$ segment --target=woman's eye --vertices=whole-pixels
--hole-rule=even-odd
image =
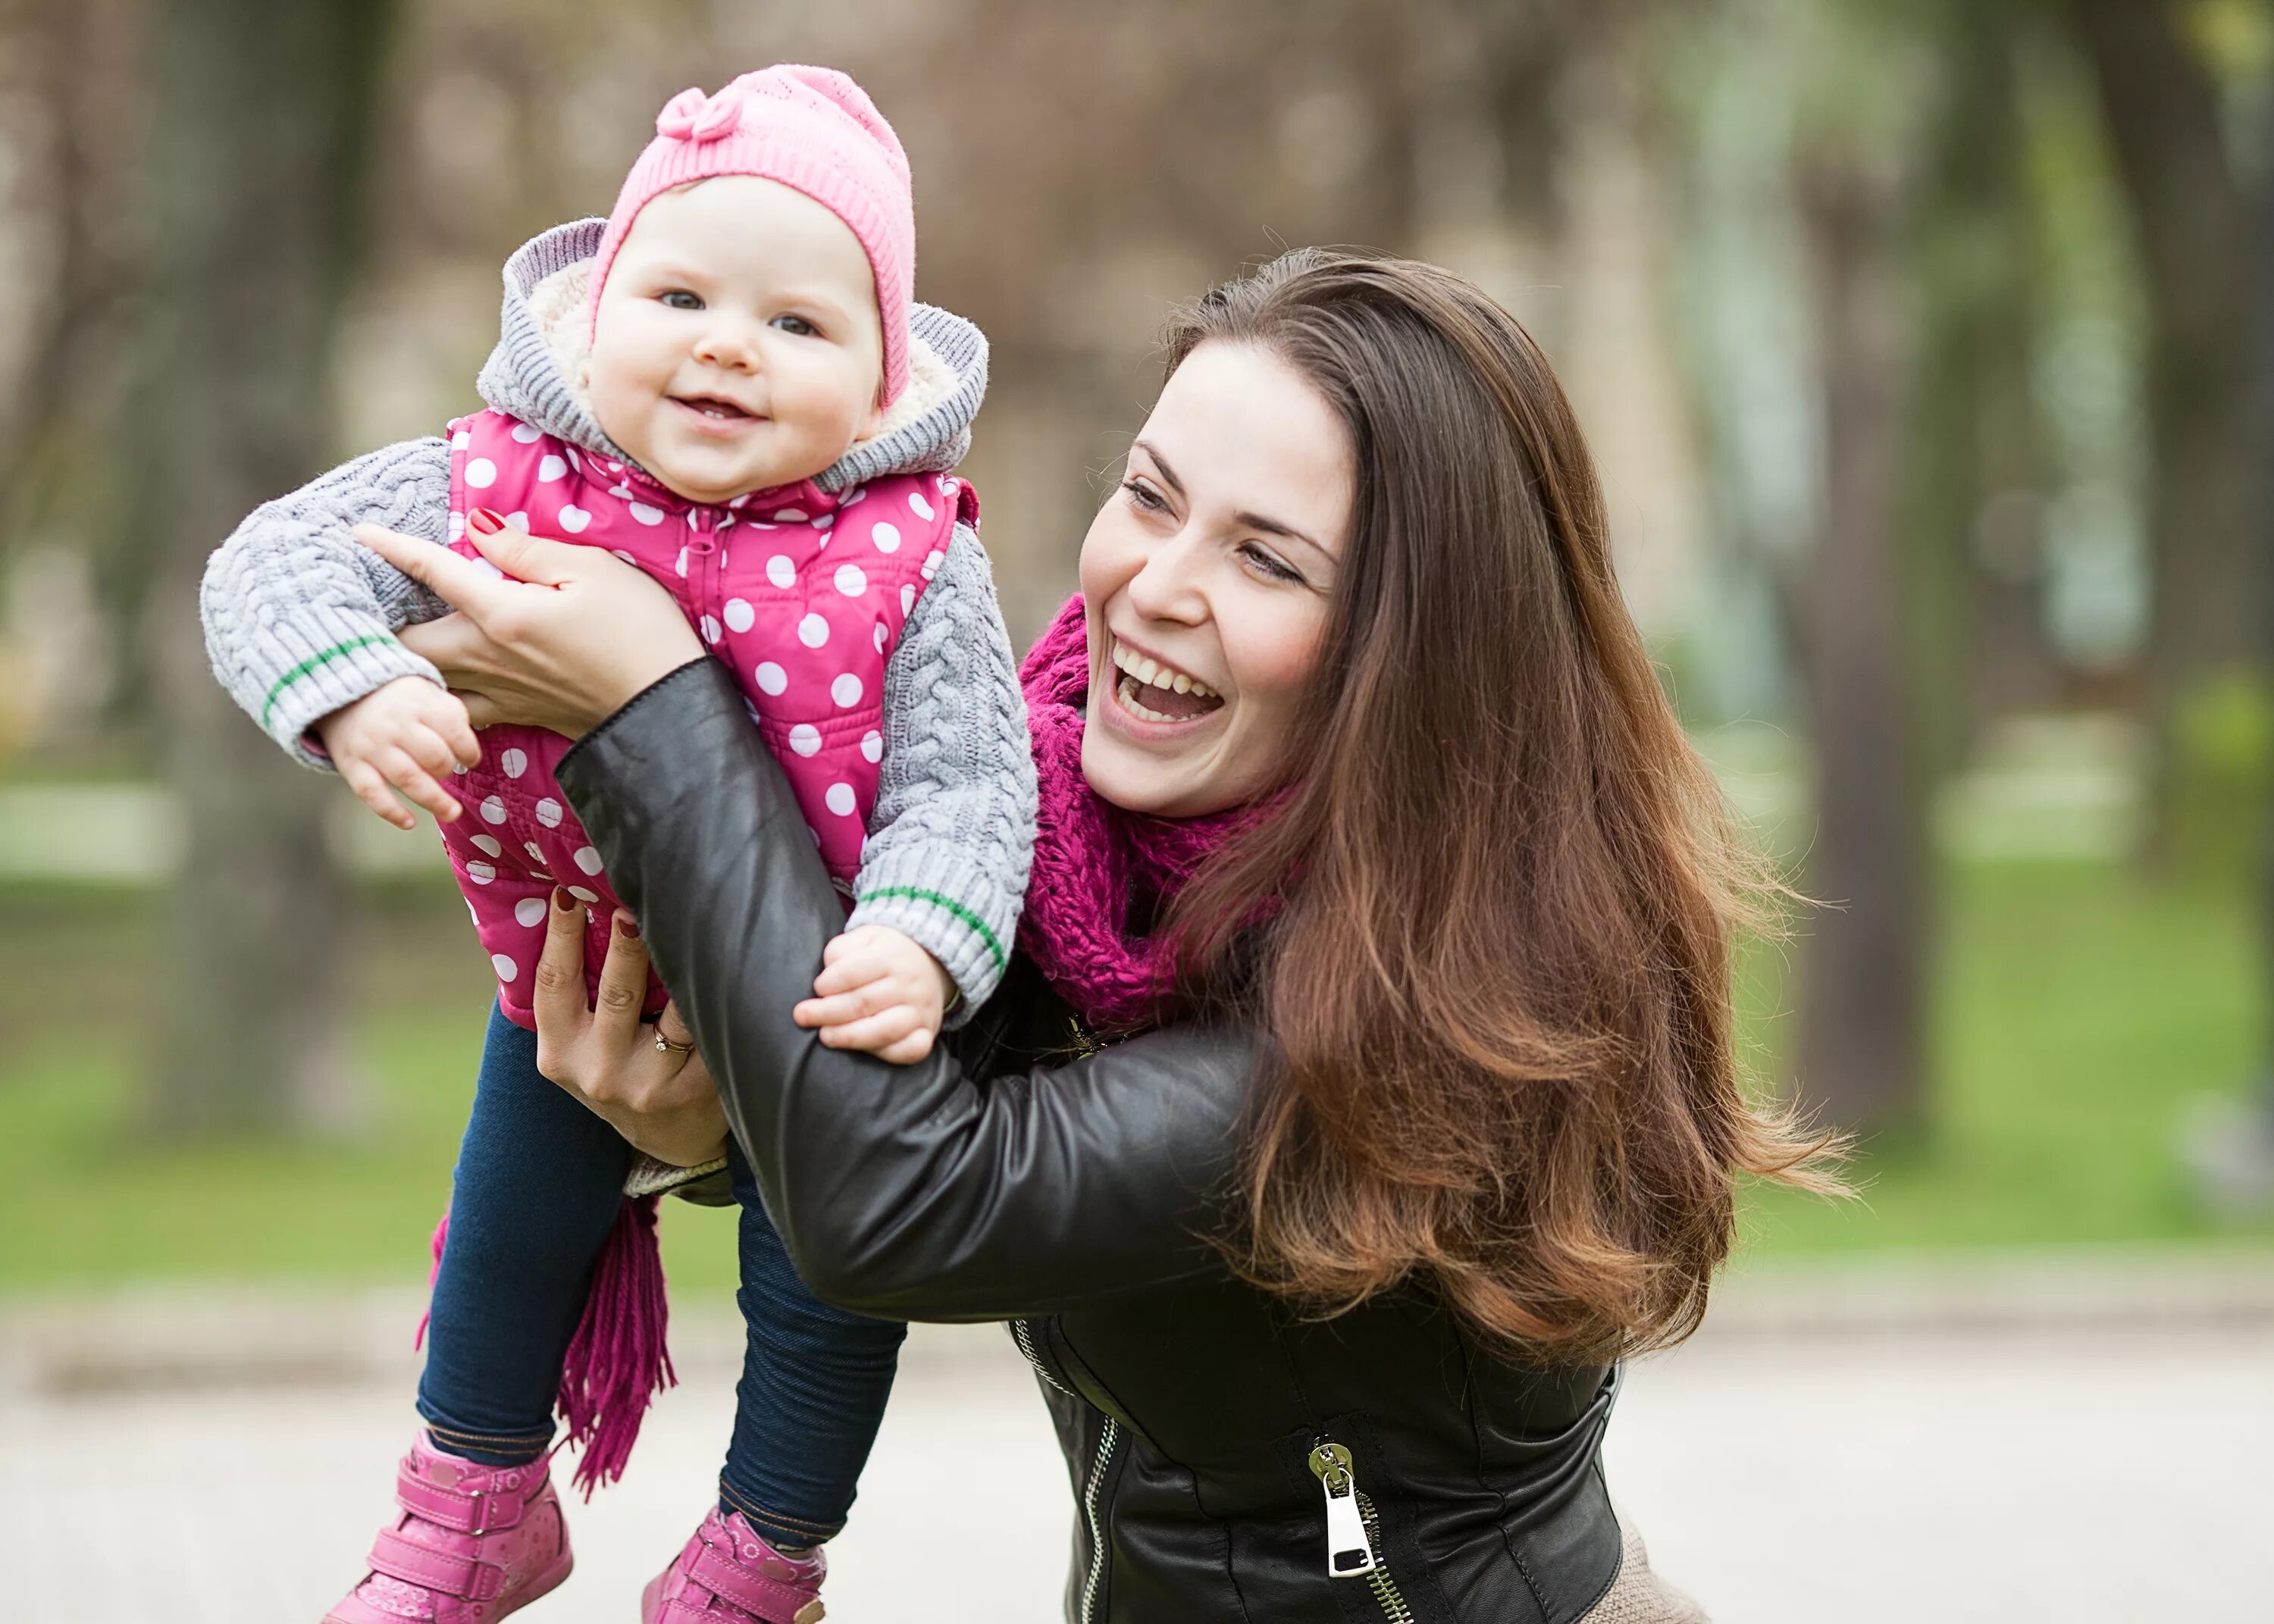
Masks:
[[[1300,582],[1303,578],[1299,573],[1264,548],[1252,542],[1243,545],[1241,553],[1264,575],[1274,580],[1286,582]]]
[[[702,299],[691,292],[682,289],[669,289],[658,296],[660,302],[672,309],[688,311],[697,311],[704,308]]]
[[[818,336],[818,330],[812,323],[802,316],[785,314],[775,318],[772,323],[775,327],[795,336]]]
[[[1126,478],[1122,483],[1122,488],[1127,492],[1133,503],[1143,511],[1158,512],[1166,510],[1166,503],[1156,492],[1136,478]]]

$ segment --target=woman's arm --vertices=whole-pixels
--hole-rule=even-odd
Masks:
[[[825,1048],[790,1019],[843,915],[777,765],[757,740],[729,673],[707,658],[675,669],[585,736],[558,772],[709,1065],[774,1221],[803,1277],[824,1298],[873,1314],[925,1320],[982,1320],[1048,1312],[1222,1267],[1202,1235],[1223,1223],[1255,1041],[1239,1029],[1185,1026],[1131,1040],[1060,1069],[975,1084],[944,1051],[907,1068]]]

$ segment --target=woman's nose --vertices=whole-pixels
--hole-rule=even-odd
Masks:
[[[1188,530],[1181,530],[1150,550],[1126,590],[1132,607],[1144,618],[1197,624],[1206,620],[1208,610],[1201,584],[1198,552]]]

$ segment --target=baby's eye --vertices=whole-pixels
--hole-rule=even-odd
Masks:
[[[817,336],[819,330],[809,320],[798,315],[785,313],[773,319],[772,325],[795,336]]]
[[[667,289],[658,296],[659,301],[670,308],[685,311],[698,311],[705,307],[700,297],[684,289]]]

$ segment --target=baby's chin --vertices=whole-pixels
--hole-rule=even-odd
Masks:
[[[812,456],[785,460],[768,458],[733,458],[686,455],[668,447],[655,447],[645,458],[635,452],[635,459],[665,487],[689,502],[719,506],[757,492],[793,485],[823,473],[842,455],[841,452],[817,463]]]

